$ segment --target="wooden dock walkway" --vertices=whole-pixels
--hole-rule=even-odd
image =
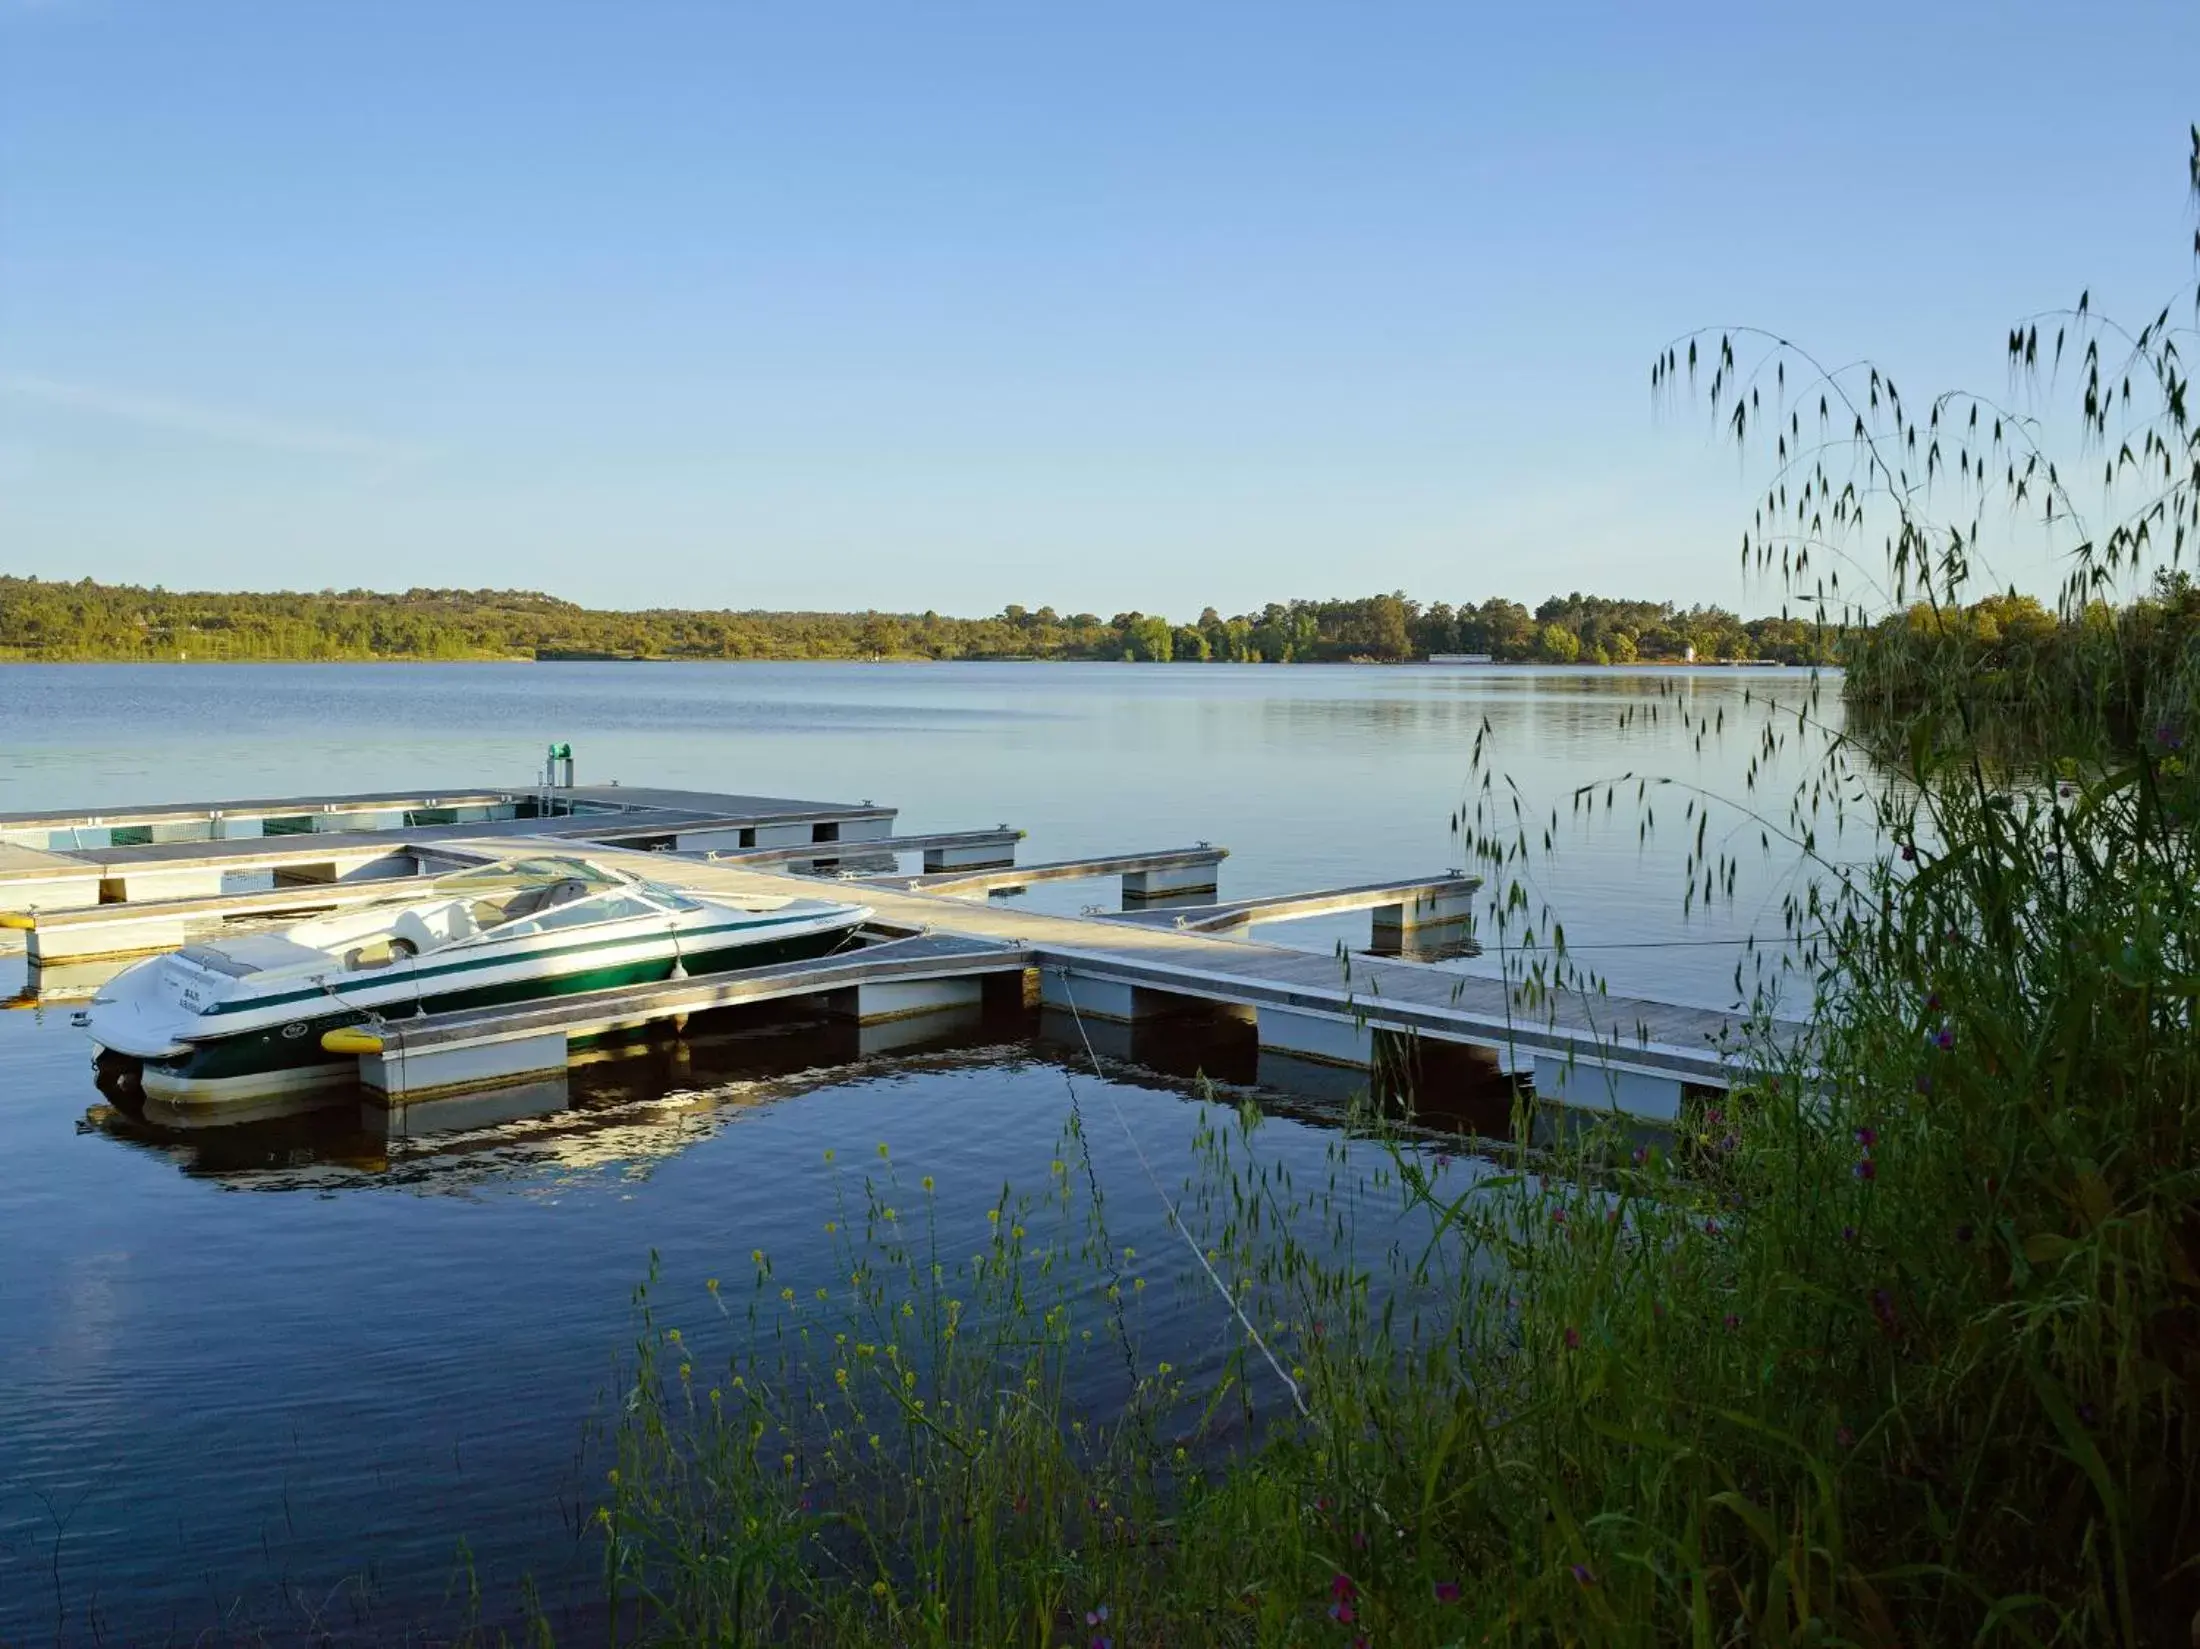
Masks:
[[[36,910],[70,908],[98,903],[102,876],[98,868],[68,855],[0,841],[0,916]]]
[[[575,1046],[693,1015],[790,999],[818,999],[828,1009],[868,1026],[981,1004],[988,979],[1001,980],[1019,995],[1027,957],[1023,947],[954,936],[907,935],[817,960],[779,964],[728,974],[617,988],[517,1005],[396,1019],[356,1031],[328,1033],[330,1048],[358,1053],[361,1087],[399,1105],[526,1081],[565,1071]]]
[[[38,912],[25,924],[27,953],[39,965],[144,956],[178,948],[194,938],[221,932],[243,923],[296,919],[417,896],[417,885],[425,876],[515,850],[491,837],[468,837],[463,843],[425,833],[432,839],[399,844],[394,853],[386,840],[341,838],[340,856],[324,865],[332,838],[323,840],[321,850],[299,849],[300,856],[238,852],[210,859],[189,853],[153,860],[151,873],[134,866],[139,898]],[[1010,860],[1021,831],[1006,829],[875,838],[711,853],[709,860],[812,870],[849,863],[891,862],[898,853],[980,853]],[[171,898],[146,897],[146,874],[176,873],[198,887],[207,864],[220,864],[225,875],[262,867],[292,879],[269,890],[199,892]],[[593,850],[591,841],[528,837],[524,844],[567,852]],[[681,880],[680,865],[659,852],[652,867],[659,879]],[[340,878],[356,851],[378,873]],[[325,873],[299,877],[298,867],[310,860]],[[81,862],[44,855],[67,867]]]
[[[118,903],[38,912],[25,937],[29,959],[41,967],[64,961],[103,960],[154,954],[178,948],[195,938],[250,921],[298,920],[404,896],[412,878],[327,883],[203,897]]]
[[[1224,933],[1266,923],[1297,920],[1367,909],[1375,912],[1373,926],[1377,943],[1430,927],[1452,927],[1464,924],[1471,912],[1471,900],[1482,884],[1480,879],[1453,872],[1441,877],[1410,878],[1338,888],[1241,899],[1183,908],[1123,912],[1108,919],[1195,933]]]
[[[1369,956],[1333,957],[1145,923],[1055,915],[919,889],[867,885],[863,896],[880,924],[944,944],[922,955],[922,979],[935,984],[1022,969],[1036,970],[1042,1002],[1092,1018],[1132,1021],[1198,1004],[1255,1021],[1262,1048],[1336,1065],[1371,1066],[1384,1038],[1422,1038],[1486,1049],[1517,1070],[1532,1071],[1539,1096],[1661,1120],[1677,1115],[1686,1087],[1725,1089],[1748,1076],[1735,1015],[1628,997],[1578,996],[1533,1003],[1502,979]],[[444,1084],[530,1079],[563,1060],[561,1038],[602,1018],[623,1027],[697,1012],[695,989],[748,990],[732,979],[625,988],[612,1003],[576,997],[551,1007],[426,1016],[400,1027],[404,1048],[419,1054],[448,1029],[467,1055],[362,1077],[394,1099],[445,1092]],[[685,864],[677,881],[703,895],[778,897],[813,886],[784,874],[719,863]],[[764,990],[800,996],[847,988],[855,958],[774,969]],[[589,856],[624,870],[663,875],[663,858],[598,848]],[[506,1019],[516,1028],[508,1038],[495,1028]],[[905,1002],[891,1011],[926,1011]]]
[[[554,791],[555,815],[406,823],[406,819],[443,810],[439,796],[395,793],[172,808],[129,808],[110,813],[28,814],[0,821],[11,832],[147,830],[155,839],[37,848],[11,843],[0,848],[0,913],[22,913],[141,901],[207,898],[222,894],[230,878],[272,873],[278,880],[309,883],[413,875],[452,864],[424,851],[449,842],[607,843],[636,848],[684,852],[858,842],[890,835],[896,810],[877,805],[594,785]],[[500,806],[535,805],[535,797],[518,791],[491,798]],[[250,824],[245,835],[208,835],[209,827]],[[260,828],[273,819],[298,827],[269,833]],[[469,806],[489,793],[467,792]]]
[[[134,844],[87,840],[31,840],[38,836],[85,837],[152,830],[151,841],[217,840],[248,836],[324,833],[457,823],[501,822],[498,818],[455,820],[432,815],[495,809],[533,810],[548,802],[552,814],[528,813],[539,824],[574,815],[615,820],[621,815],[651,815],[667,820],[710,821],[732,817],[747,825],[894,812],[869,803],[853,804],[768,796],[604,784],[545,788],[525,786],[434,792],[424,789],[205,802],[111,805],[103,808],[38,811],[0,815],[0,842],[60,851]]]
[[[1647,999],[1580,995],[1532,1000],[1501,977],[1383,956],[1319,954],[1248,940],[1253,924],[1371,909],[1377,935],[1465,926],[1480,883],[1458,873],[1184,906],[1181,901],[1214,893],[1226,849],[1210,845],[1015,866],[1014,828],[895,836],[892,807],[608,785],[537,790],[395,793],[0,817],[0,927],[24,930],[35,960],[99,977],[103,958],[167,949],[227,924],[303,915],[404,895],[406,878],[528,852],[575,853],[631,874],[737,900],[813,896],[819,884],[791,867],[837,868],[840,888],[873,908],[866,947],[819,961],[373,1025],[353,1036],[364,1082],[394,1105],[562,1069],[573,1046],[641,1026],[787,997],[820,998],[865,1024],[968,1007],[1008,989],[1084,1018],[1129,1022],[1199,1013],[1249,1026],[1262,1051],[1356,1069],[1381,1063],[1386,1044],[1417,1041],[1487,1050],[1550,1099],[1649,1118],[1675,1117],[1689,1088],[1726,1089],[1749,1076],[1737,1015]],[[1047,881],[1120,876],[1126,906],[1165,896],[1181,902],[1168,910],[1064,916],[987,898]],[[849,873],[901,853],[922,853],[923,873]],[[1801,1025],[1770,1026],[1776,1045],[1801,1038]],[[56,829],[86,838],[73,849],[50,845]],[[274,889],[237,886],[249,876],[274,878]],[[459,807],[495,816],[452,818]]]
[[[460,812],[515,804],[529,793],[502,789],[474,789],[435,794],[422,791],[375,792],[317,796],[155,804],[118,804],[101,808],[50,810],[0,815],[0,842],[69,852],[84,847],[113,845],[107,838],[117,830],[148,833],[147,840],[219,839],[231,825],[259,835],[269,819],[294,828],[338,828],[321,820],[341,821],[344,827],[357,828],[361,819],[435,811]]]
[[[883,875],[862,878],[866,886],[971,898],[1016,891],[1044,882],[1120,877],[1125,898],[1134,899],[1166,895],[1173,897],[1215,891],[1218,867],[1229,850],[1202,843],[1197,847],[1099,856],[979,869],[932,872],[917,876]]]
[[[1735,1014],[1614,995],[1531,1004],[1501,979],[1420,963],[1357,955],[1342,959],[1243,940],[1102,918],[1072,917],[869,883],[863,896],[881,920],[909,928],[1021,943],[1031,952],[1045,988],[1049,977],[1118,987],[1077,997],[1079,1011],[1130,1020],[1165,1004],[1143,1003],[1136,992],[1269,1009],[1262,1043],[1341,1063],[1364,1064],[1372,1057],[1372,1032],[1427,1035],[1486,1047],[1535,1070],[1538,1090],[1592,1103],[1590,1081],[1640,1105],[1677,1109],[1681,1084],[1726,1088],[1741,1074],[1723,1046],[1738,1040],[1742,1026]],[[702,891],[766,894],[789,892],[786,877],[706,864],[682,880]]]
[[[836,842],[708,851],[701,856],[708,861],[760,866],[831,865],[851,860],[867,860],[907,853],[922,853],[927,874],[958,867],[996,869],[1013,864],[1016,845],[1027,833],[1005,825],[991,830],[943,832],[860,839],[836,851]]]

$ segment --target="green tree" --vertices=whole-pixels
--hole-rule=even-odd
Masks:
[[[1577,661],[1581,651],[1579,639],[1572,631],[1556,623],[1543,625],[1537,638],[1535,655],[1543,662],[1569,664]]]
[[[1174,651],[1174,633],[1166,618],[1132,615],[1125,633],[1129,657],[1142,662],[1170,662]]]
[[[1481,646],[1467,649],[1473,651],[1487,651],[1500,660],[1516,660],[1528,658],[1534,650],[1536,631],[1532,616],[1522,604],[1501,598],[1494,598],[1481,604],[1475,613]]]

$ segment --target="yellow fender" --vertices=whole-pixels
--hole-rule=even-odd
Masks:
[[[334,1054],[378,1054],[384,1050],[384,1040],[376,1033],[355,1027],[332,1029],[322,1034],[321,1045],[324,1051]]]
[[[35,913],[0,912],[0,930],[33,931],[36,925]]]

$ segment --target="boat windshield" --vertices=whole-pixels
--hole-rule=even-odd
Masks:
[[[486,862],[446,873],[433,879],[430,886],[434,895],[455,897],[577,881],[593,889],[624,885],[629,880],[580,857],[533,855]]]
[[[524,921],[540,921],[552,911],[591,905],[590,919],[605,919],[611,912],[596,913],[607,895],[632,890],[632,883],[580,858],[531,857],[484,864],[437,878],[433,885],[435,897],[463,902],[477,936]]]
[[[703,909],[703,903],[690,894],[667,884],[651,880],[637,882],[637,887],[651,899],[672,910],[690,912]]]

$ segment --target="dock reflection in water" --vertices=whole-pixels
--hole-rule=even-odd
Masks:
[[[107,1101],[88,1108],[79,1126],[172,1162],[185,1175],[218,1180],[236,1189],[326,1191],[371,1183],[460,1192],[483,1180],[618,1167],[636,1173],[717,1133],[734,1115],[828,1088],[894,1073],[1021,1062],[1042,1049],[1070,1067],[1197,1093],[1258,1100],[1266,1111],[1332,1127],[1368,1092],[1413,1109],[1422,1129],[1495,1140],[1509,1135],[1516,1089],[1491,1058],[1461,1047],[1401,1047],[1370,1073],[1261,1050],[1250,1018],[1223,1013],[1160,1015],[1125,1024],[1061,1011],[954,1010],[866,1027],[825,1012],[791,1018],[784,1003],[725,1013],[678,1036],[650,1036],[579,1051],[566,1075],[387,1108],[356,1092],[275,1099],[246,1120],[173,1125],[152,1114],[121,1084],[102,1083]]]
[[[21,980],[4,996],[0,996],[0,1008],[35,1012],[52,1010],[88,1003],[101,987],[142,958],[102,959],[41,965],[30,961],[18,949],[15,959],[21,969]]]
[[[104,1104],[61,1111],[0,1101],[8,1173],[0,1188],[16,1239],[4,1280],[0,1433],[0,1642],[48,1641],[60,1598],[76,1623],[96,1614],[108,1642],[189,1636],[209,1623],[287,1642],[299,1625],[297,1597],[336,1597],[364,1643],[447,1629],[462,1540],[500,1625],[528,1575],[561,1637],[588,1642],[601,1565],[586,1520],[603,1471],[588,1424],[603,1415],[633,1328],[631,1290],[657,1267],[665,1308],[717,1367],[740,1347],[701,1289],[706,1277],[738,1277],[757,1248],[805,1298],[838,1275],[826,1223],[868,1175],[897,1175],[904,1207],[922,1204],[948,1243],[979,1242],[1004,1181],[1037,1191],[1062,1148],[1070,1085],[1094,1118],[1093,1155],[1118,1241],[1154,1255],[1145,1331],[1189,1369],[1227,1354],[1227,1325],[1181,1277],[1161,1195],[1180,1195],[1202,1118],[1225,1126],[1237,1098],[1142,1064],[1169,1057],[1150,1037],[1096,1078],[1080,1053],[932,1021],[939,1039],[889,1053],[866,1049],[844,1020],[633,1046],[578,1064],[563,1083],[463,1099],[397,1119],[354,1105],[222,1130],[161,1131]],[[48,1096],[89,1089],[82,1036],[60,1023],[8,1042]],[[1262,1145],[1309,1173],[1339,1136],[1289,1120],[1279,1099]],[[1155,1188],[1112,1121],[1119,1114],[1161,1172]],[[48,1505],[78,1508],[63,1528]]]

